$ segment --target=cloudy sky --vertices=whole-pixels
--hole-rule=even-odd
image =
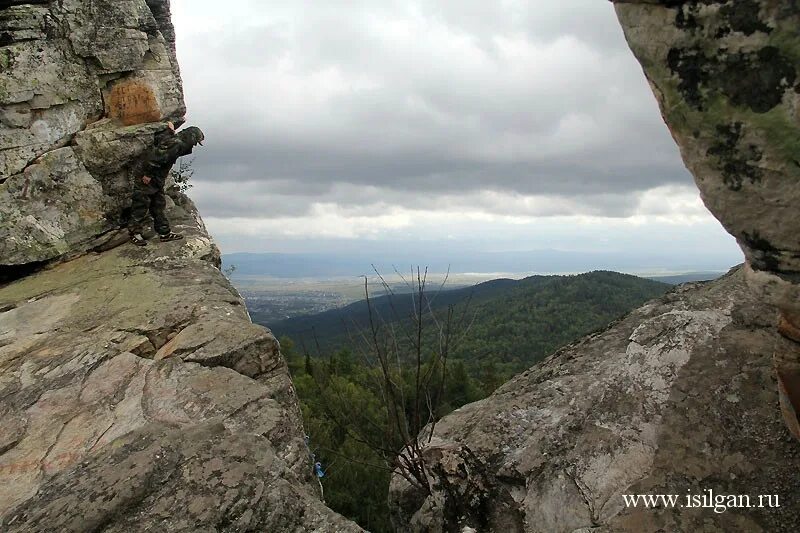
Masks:
[[[740,260],[737,246],[705,209],[671,139],[639,67],[626,46],[609,1],[597,0],[495,0],[394,0],[312,1],[228,0],[223,7],[209,0],[172,0],[190,121],[206,131],[206,146],[196,152],[193,196],[223,251],[341,251],[371,247],[424,254],[426,250],[526,250],[533,249],[670,251],[687,259],[698,253],[719,256],[722,268]]]

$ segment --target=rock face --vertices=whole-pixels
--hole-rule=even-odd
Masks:
[[[747,259],[746,277],[751,287],[766,301],[781,309],[780,332],[800,343],[800,187],[800,43],[800,7],[795,0],[731,0],[657,1],[613,0],[629,45],[641,64],[661,108],[662,114],[681,150],[684,161],[693,174],[706,205],[738,241]],[[779,357],[776,365],[788,424],[800,439],[800,361]]]
[[[131,166],[165,124],[152,124],[168,119],[181,123],[185,112],[167,0],[63,0],[56,2],[8,2],[0,4],[0,220],[0,265],[19,265],[47,261],[70,254],[82,253],[102,243],[102,236],[120,224],[129,201]]]
[[[0,530],[4,532],[167,531],[362,531],[324,506],[306,445],[297,400],[277,342],[268,330],[252,324],[239,295],[219,271],[219,254],[189,199],[173,190],[167,215],[186,240],[138,248],[127,244],[126,231],[117,231],[129,204],[133,168],[169,119],[181,124],[185,111],[167,0],[42,0],[0,2]]]
[[[640,62],[657,98],[665,120],[681,150],[685,162],[694,175],[705,203],[742,246],[749,264],[756,270],[800,274],[800,240],[796,237],[800,223],[800,189],[796,185],[800,177],[800,34],[796,31],[800,20],[800,9],[795,2],[766,0],[641,2],[622,0],[614,3],[631,50]]]
[[[188,199],[179,195],[169,214],[186,241],[142,247],[123,246],[63,263],[0,288],[0,529],[4,531],[361,531],[325,507],[314,479],[295,394],[277,342],[267,329],[251,324],[241,299],[217,268],[218,253]]]
[[[400,531],[461,531],[465,527],[498,532],[796,531],[800,528],[800,451],[780,418],[772,373],[773,350],[800,355],[797,344],[780,336],[774,328],[775,312],[747,289],[741,268],[716,282],[684,285],[658,301],[651,302],[603,331],[570,345],[503,386],[487,399],[464,407],[440,421],[425,452],[434,482],[434,493],[427,497],[396,476],[390,489],[395,523]],[[780,508],[733,508],[719,514],[712,509],[625,507],[624,494],[678,494],[683,505],[687,494],[706,495],[710,489],[714,495],[748,495],[755,507],[759,494],[779,495]]]

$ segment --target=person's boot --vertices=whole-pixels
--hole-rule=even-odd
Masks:
[[[147,245],[147,241],[144,238],[140,233],[136,233],[131,235],[131,241],[134,245],[142,247]]]
[[[167,234],[160,235],[160,238],[161,242],[167,242],[171,241],[180,240],[184,238],[184,236],[183,235],[172,232],[171,232]]]

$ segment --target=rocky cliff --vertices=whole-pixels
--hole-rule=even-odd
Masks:
[[[680,148],[683,159],[694,176],[705,204],[739,243],[746,257],[746,278],[751,288],[765,301],[780,309],[779,330],[800,343],[800,186],[800,74],[800,7],[795,0],[659,1],[615,0],[615,7],[629,45],[642,66],[658,102],[665,121]],[[800,407],[800,360],[777,354],[776,368],[787,422],[799,439],[800,433],[797,411]]]
[[[0,288],[0,531],[360,531],[324,506],[311,469],[296,397],[276,339],[262,327],[251,324],[242,301],[215,265],[216,251],[189,201],[180,197],[169,213],[187,241],[144,247],[122,246],[62,263]]]
[[[746,265],[716,283],[688,286],[636,311],[606,331],[568,347],[507,384],[489,398],[461,409],[438,424],[425,452],[434,488],[428,495],[394,478],[390,496],[398,529],[405,531],[554,531],[797,531],[800,527],[800,450],[789,432],[800,438],[800,217],[800,7],[795,0],[613,0],[625,35],[653,90],[665,120],[708,208],[737,239],[745,254]],[[748,495],[755,506],[759,495],[779,495],[781,508],[737,508],[723,512],[686,507],[686,494],[710,496],[715,495]],[[676,494],[680,505],[650,509],[627,507],[622,495]]]
[[[186,240],[138,248],[128,244],[120,225],[125,220],[134,163],[169,119],[182,123],[184,106],[167,0],[63,0],[0,3],[0,280],[0,371],[0,531],[361,531],[325,507],[310,462],[295,394],[277,342],[268,330],[251,323],[241,298],[219,271],[219,254],[189,198],[172,190],[168,214]]]
[[[0,262],[4,267],[44,262],[70,254],[79,254],[102,244],[110,231],[119,226],[130,198],[129,167],[153,141],[153,134],[165,127],[162,120],[182,121],[185,111],[167,0],[97,0],[90,2],[71,0],[4,3],[0,13],[0,207]]]

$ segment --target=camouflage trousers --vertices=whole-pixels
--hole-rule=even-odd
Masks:
[[[131,235],[144,232],[147,221],[148,214],[152,217],[154,230],[160,235],[165,235],[169,234],[171,230],[169,222],[165,214],[166,204],[165,192],[162,189],[148,186],[138,185],[133,189],[130,219],[128,228]]]

